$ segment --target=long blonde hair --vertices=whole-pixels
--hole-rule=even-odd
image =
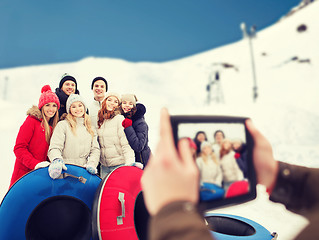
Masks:
[[[85,113],[84,114],[84,125],[86,128],[86,129],[92,137],[93,138],[94,136],[94,132],[91,123],[90,117]],[[76,128],[77,124],[76,119],[71,113],[68,113],[66,117],[66,118],[70,125],[72,131],[75,136],[76,134]]]
[[[42,106],[41,111],[42,117],[42,121],[45,133],[45,138],[48,144],[50,144],[50,140],[52,135],[52,133],[57,124],[59,120],[59,116],[58,109],[56,112],[54,116],[50,118],[49,123],[47,120],[44,112],[44,108]],[[52,127],[52,131],[51,132],[50,126]]]

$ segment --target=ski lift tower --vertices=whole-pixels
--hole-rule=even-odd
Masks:
[[[245,22],[241,23],[240,27],[243,33],[243,37],[244,39],[247,38],[249,42],[249,46],[250,52],[252,69],[253,81],[254,86],[253,87],[253,100],[255,103],[258,96],[256,75],[255,64],[253,49],[252,42],[252,38],[255,38],[256,36],[256,26],[254,25],[251,27],[249,33],[247,30]]]
[[[208,83],[206,88],[207,92],[207,105],[209,105],[211,101],[212,102],[220,103],[224,103],[224,99],[223,94],[220,83],[220,72],[221,71],[217,70],[212,72],[211,73],[209,76]]]

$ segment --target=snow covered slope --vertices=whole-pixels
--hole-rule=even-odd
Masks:
[[[133,63],[119,59],[99,58],[89,57],[77,62],[6,69],[0,70],[0,108],[1,112],[0,129],[1,166],[0,171],[0,193],[1,199],[7,190],[11,175],[15,158],[13,152],[14,142],[20,126],[25,118],[25,113],[32,104],[37,104],[41,87],[49,83],[53,89],[58,86],[61,75],[66,71],[77,78],[79,91],[89,103],[93,97],[90,87],[93,78],[100,75],[108,78],[109,90],[121,93],[135,93],[139,100],[147,106],[146,120],[150,127],[150,145],[153,150],[157,142],[159,111],[161,107],[167,106],[172,114],[200,114],[241,115],[251,117],[257,126],[273,144],[275,157],[280,160],[308,166],[319,167],[319,91],[319,14],[319,1],[315,1],[292,15],[282,19],[275,24],[257,33],[257,37],[252,40],[255,58],[258,93],[257,102],[253,102],[253,83],[248,38],[243,40],[212,50],[174,61],[162,63],[151,63],[147,62]],[[290,239],[307,223],[304,219],[288,212],[280,205],[268,202],[263,187],[258,187],[258,199],[249,203],[217,211],[241,215],[256,221],[271,231],[277,231],[280,239]],[[211,102],[207,104],[206,86],[211,76],[215,76],[217,70],[220,75],[220,86],[224,99],[224,103]],[[308,28],[303,32],[298,32],[297,27],[304,23]],[[4,78],[8,79],[6,86]],[[3,93],[7,88],[7,94]]]

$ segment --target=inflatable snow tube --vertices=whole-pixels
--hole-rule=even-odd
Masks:
[[[240,180],[242,181],[237,181],[231,184],[227,190],[225,196],[225,198],[229,198],[245,194],[249,192],[249,182],[246,180]]]
[[[208,201],[220,199],[224,198],[225,192],[225,190],[215,184],[211,183],[203,182],[201,186],[200,187],[200,201]]]
[[[216,240],[236,240],[243,239],[247,240],[251,239],[256,240],[267,240],[276,239],[277,233],[271,233],[265,228],[259,224],[249,219],[243,217],[232,215],[224,214],[206,213],[205,218],[206,222],[207,222],[212,234]]]
[[[89,174],[84,168],[73,165],[67,165],[68,170],[63,173],[63,178],[54,180],[49,177],[48,172],[48,168],[43,168],[35,170],[25,175],[21,178],[11,187],[2,201],[0,208],[0,239],[25,239],[29,240],[52,239],[67,239],[78,240],[91,239],[92,233],[92,216],[91,211],[95,194],[101,180],[98,176]]]
[[[93,240],[116,240],[120,239],[131,240],[143,240],[147,238],[147,223],[149,216],[144,204],[143,196],[140,181],[143,172],[144,171],[136,167],[130,166],[122,166],[113,171],[101,182],[96,194],[93,207],[92,224]]]

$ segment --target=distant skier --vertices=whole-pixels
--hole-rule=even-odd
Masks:
[[[126,137],[131,147],[135,153],[135,161],[142,163],[145,168],[151,154],[151,151],[148,145],[148,126],[145,120],[144,116],[146,112],[146,109],[144,105],[140,103],[136,103],[137,99],[134,94],[123,94],[122,97],[122,101],[121,108],[122,114],[125,118],[122,123]]]
[[[46,167],[50,164],[47,157],[47,153],[49,146],[52,133],[59,119],[58,109],[60,108],[60,103],[56,94],[52,92],[49,85],[45,85],[41,90],[41,97],[40,95],[38,106],[31,107],[27,112],[28,116],[20,128],[14,148],[14,152],[16,156],[15,164],[10,184],[10,187],[21,177],[27,173],[37,168]]]

